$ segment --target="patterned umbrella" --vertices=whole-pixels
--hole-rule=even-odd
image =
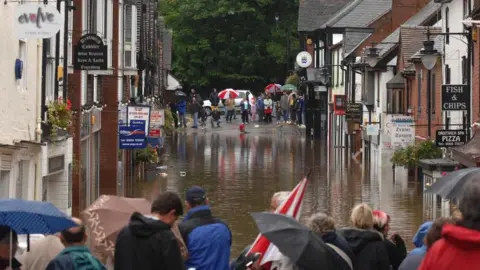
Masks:
[[[237,98],[239,95],[239,93],[233,89],[229,88],[223,90],[218,93],[218,97],[221,99]]]
[[[297,87],[291,84],[285,84],[287,85],[283,85],[281,88],[282,91],[296,91],[297,89]]]
[[[282,85],[278,84],[270,84],[266,86],[265,89],[266,92],[271,93],[280,92],[281,90]]]
[[[81,213],[81,217],[86,221],[86,225],[90,231],[90,234],[94,242],[94,245],[97,250],[105,254],[113,256],[114,252],[116,238],[121,229],[128,224],[131,216],[135,211],[145,215],[150,213],[151,208],[151,204],[147,199],[117,197],[119,196],[102,195],[89,207]]]
[[[30,201],[18,199],[0,199],[0,225],[5,225],[9,227],[19,234],[53,234],[75,226],[77,225],[65,214],[55,207],[52,203],[37,201]]]

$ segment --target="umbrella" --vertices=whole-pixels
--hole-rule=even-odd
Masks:
[[[17,199],[0,199],[0,225],[6,225],[19,234],[53,234],[75,226],[77,225],[65,214],[55,207],[51,202],[32,201]]]
[[[269,93],[280,92],[280,90],[282,86],[279,84],[270,84],[265,87],[265,91]]]
[[[436,180],[436,182],[426,189],[427,192],[436,194],[440,196],[445,199],[449,199],[451,200],[459,198],[463,192],[464,186],[468,181],[479,174],[480,174],[480,168],[466,168],[449,173],[442,177]]]
[[[331,269],[329,262],[331,258],[329,249],[322,239],[309,230],[306,226],[301,224],[296,220],[288,216],[279,214],[262,212],[263,213],[251,213],[252,216],[261,234],[278,247],[279,250],[301,269]]]
[[[178,90],[176,91],[175,92],[175,96],[180,97],[186,97],[187,95],[182,91]]]
[[[233,89],[229,88],[223,90],[218,93],[218,97],[221,99],[237,98],[239,95],[239,93]]]
[[[286,84],[282,86],[281,89],[283,91],[296,91],[297,89],[297,87],[291,84]]]
[[[91,236],[94,241],[94,246],[102,253],[113,256],[114,252],[116,238],[121,229],[129,222],[131,215],[135,212],[139,212],[142,214],[149,214],[151,209],[151,203],[145,199],[118,197],[119,196],[102,195],[89,207],[81,213],[82,218],[86,221],[86,225],[90,231]]]
[[[287,215],[292,217],[298,220],[303,199],[307,183],[308,181],[306,176],[292,191],[287,199],[276,209],[275,213]],[[271,245],[267,238],[259,234],[248,253],[250,254],[261,253],[262,257],[259,265],[263,265],[268,263],[279,259],[281,254],[278,251],[277,247]]]

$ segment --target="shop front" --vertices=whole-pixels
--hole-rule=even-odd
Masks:
[[[99,186],[100,162],[99,162],[100,146],[101,115],[101,109],[94,108],[90,111],[84,112],[81,119],[80,139],[81,147],[81,154],[80,163],[78,167],[81,173],[80,184],[80,209],[85,209],[99,197]]]

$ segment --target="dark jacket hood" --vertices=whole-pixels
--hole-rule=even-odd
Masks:
[[[372,230],[366,230],[354,228],[346,228],[338,231],[339,235],[341,235],[349,244],[353,252],[356,253],[363,249],[366,245],[372,242],[380,242],[384,240],[383,236],[379,232]]]
[[[129,227],[133,235],[140,237],[148,237],[154,234],[159,232],[161,230],[170,230],[171,226],[163,222],[152,217],[148,217],[141,214],[136,211],[131,217]]]

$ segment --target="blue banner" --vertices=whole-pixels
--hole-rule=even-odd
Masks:
[[[145,121],[143,121],[143,126],[141,125],[119,126],[119,149],[142,149],[146,147],[146,136],[144,128],[145,124]]]

